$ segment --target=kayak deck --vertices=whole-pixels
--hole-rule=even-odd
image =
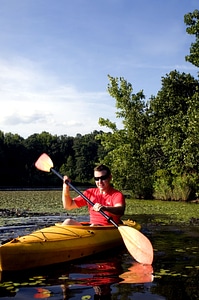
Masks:
[[[69,261],[88,256],[113,248],[122,244],[122,239],[118,230],[113,226],[79,226],[55,224],[55,225],[43,229],[37,230],[27,235],[16,238],[7,243],[0,246],[0,271],[7,271],[28,269]]]

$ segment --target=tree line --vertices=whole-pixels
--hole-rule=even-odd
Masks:
[[[96,131],[85,135],[77,134],[76,137],[72,137],[65,135],[58,136],[45,132],[38,134],[34,134],[25,139],[17,134],[7,133],[0,132],[0,187],[17,187],[21,188],[26,187],[33,187],[60,186],[60,180],[50,174],[39,171],[35,168],[35,163],[41,154],[45,152],[50,156],[54,164],[54,168],[61,172],[62,174],[66,174],[72,178],[76,182],[80,184],[89,184],[93,183],[93,169],[99,160],[106,155],[106,154],[100,141],[95,138],[100,132]]]
[[[93,183],[93,167],[99,162],[107,164],[112,170],[114,186],[122,190],[128,190],[134,198],[172,200],[186,200],[198,198],[199,192],[199,80],[190,74],[183,73],[173,70],[162,78],[162,85],[156,96],[152,96],[146,101],[143,90],[134,93],[132,84],[126,81],[123,77],[117,78],[109,76],[108,92],[116,101],[116,116],[122,120],[123,128],[119,130],[115,123],[108,119],[100,118],[99,124],[108,128],[108,132],[98,131],[83,136],[78,133],[76,137],[60,136],[53,136],[46,132],[32,135],[25,140],[17,135],[0,133],[0,170],[1,186],[46,186],[59,184],[56,177],[35,170],[34,163],[41,153],[45,152],[49,154],[58,170],[63,174],[67,174],[76,182],[84,184]],[[186,56],[185,60],[199,68],[199,11],[194,9],[194,12],[186,14],[184,18],[187,33],[195,36],[195,41],[190,46],[190,54]]]

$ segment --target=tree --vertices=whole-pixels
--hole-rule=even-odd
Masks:
[[[190,55],[188,55],[185,57],[186,61],[188,61],[194,65],[198,67],[199,67],[199,10],[195,10],[191,13],[189,13],[184,16],[184,22],[187,26],[186,32],[191,35],[195,35],[196,39],[194,43],[191,44],[190,51]]]
[[[4,183],[8,182],[13,186],[23,186],[23,185],[25,181],[25,167],[26,163],[25,158],[26,157],[25,152],[25,148],[23,144],[24,139],[17,134],[7,133],[4,136],[4,148],[3,146],[4,152],[4,163],[6,167],[4,173],[4,177],[1,182],[1,184]]]
[[[193,122],[189,119],[190,113],[190,108],[196,107],[195,98],[193,98],[199,86],[198,80],[194,79],[190,74],[180,73],[176,71],[173,71],[162,78],[162,87],[157,96],[150,100],[150,108],[148,112],[149,116],[149,123],[150,139],[156,140],[155,153],[158,153],[158,161],[160,167],[163,167],[177,173],[182,172],[186,170],[186,165],[184,159],[184,152],[182,146],[186,138],[187,138],[189,122]],[[197,106],[194,113],[198,114]]]
[[[110,166],[113,174],[113,182],[116,187],[122,189],[130,189],[135,197],[148,197],[152,195],[154,186],[157,187],[160,183],[165,185],[165,190],[172,190],[176,195],[179,188],[183,188],[187,196],[191,186],[195,185],[199,168],[198,162],[199,134],[198,126],[199,112],[199,97],[198,93],[199,89],[199,81],[189,74],[181,73],[174,70],[162,78],[162,87],[155,98],[153,95],[147,104],[144,100],[144,95],[142,91],[134,95],[132,85],[122,78],[118,79],[109,76],[109,81],[108,90],[110,95],[116,99],[117,117],[122,119],[125,128],[118,130],[116,124],[107,119],[99,118],[99,125],[108,127],[112,132],[107,133],[103,133],[98,136],[101,140],[107,154],[102,161]],[[163,179],[159,181],[159,176]]]
[[[74,145],[73,145],[75,164],[75,170],[74,172],[75,176],[75,180],[82,182],[90,181],[93,177],[93,171],[95,164],[98,160],[98,150],[100,143],[100,142],[95,139],[96,135],[100,132],[94,131],[93,133],[89,134],[87,134],[83,136],[79,134],[74,139]]]
[[[116,124],[107,119],[102,118],[98,119],[101,126],[105,126],[112,131],[108,133],[103,133],[98,136],[101,140],[104,147],[108,154],[106,156],[102,161],[103,162],[110,166],[113,174],[113,182],[116,187],[122,189],[129,189],[138,197],[145,197],[151,188],[151,174],[148,168],[144,147],[146,138],[148,135],[148,124],[146,112],[147,106],[144,100],[145,98],[142,90],[136,94],[133,93],[132,85],[123,78],[115,78],[108,76],[109,80],[108,89],[109,94],[116,99],[116,106],[117,110],[116,115],[118,118],[122,118],[124,128],[118,131]]]
[[[152,156],[155,160],[156,164],[156,170],[154,174],[154,185],[156,188],[156,195],[157,193],[157,187],[162,190],[164,184],[164,189],[168,191],[168,187],[172,188],[173,192],[177,190],[177,185],[186,191],[190,191],[190,188],[197,190],[196,182],[198,178],[199,167],[198,162],[198,155],[199,141],[198,126],[197,122],[199,118],[199,100],[198,96],[199,84],[198,80],[194,79],[190,74],[180,73],[176,71],[173,71],[162,78],[162,87],[157,96],[151,99],[149,111],[148,111],[150,123],[149,129],[150,135],[147,148],[152,148],[154,155]],[[174,196],[169,192],[171,198]]]

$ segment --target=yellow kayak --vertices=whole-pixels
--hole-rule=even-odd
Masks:
[[[16,238],[0,246],[0,271],[13,271],[34,268],[64,262],[70,261],[95,254],[121,245],[123,242],[121,235],[118,229],[114,225],[104,226],[89,226],[89,224],[84,224],[80,226],[56,224],[55,225],[35,231],[27,235]],[[132,221],[131,226],[139,230],[140,229],[140,225]]]

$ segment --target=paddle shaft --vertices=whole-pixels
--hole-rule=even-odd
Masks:
[[[88,203],[92,206],[94,206],[94,203],[91,201],[80,191],[67,180],[64,182],[70,187],[77,193]],[[99,212],[103,216],[116,227],[118,228],[118,226],[111,217],[108,216],[104,211],[100,209]],[[61,179],[63,180],[63,176],[58,172],[55,169],[51,168],[51,171],[55,174]]]

